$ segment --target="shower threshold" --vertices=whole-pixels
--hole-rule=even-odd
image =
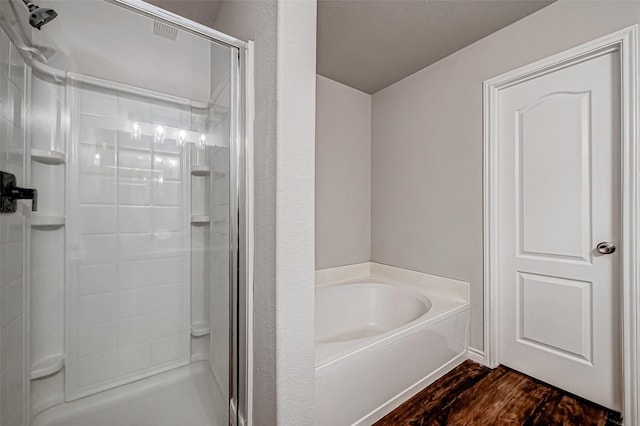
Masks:
[[[44,411],[33,419],[32,426],[177,426],[181,425],[200,426],[228,426],[228,404],[206,362],[197,362],[186,366],[142,380],[54,407]]]

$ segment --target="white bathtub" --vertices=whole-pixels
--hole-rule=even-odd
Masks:
[[[316,376],[317,422],[318,426],[365,425],[371,424],[464,360],[468,343],[469,313],[468,297],[460,297],[460,291],[450,291],[441,280],[452,281],[452,290],[460,282],[432,276],[433,285],[428,285],[429,275],[413,273],[398,273],[398,269],[375,264],[374,271],[366,278],[319,285],[316,290]]]

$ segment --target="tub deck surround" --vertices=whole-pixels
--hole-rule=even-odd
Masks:
[[[431,293],[435,292],[466,303],[470,303],[470,284],[466,282],[449,278],[418,272],[373,262],[365,262],[361,263],[319,270],[315,271],[315,281],[317,287],[367,279],[375,279],[376,282],[398,284]]]
[[[469,285],[463,282],[368,262],[361,264],[316,271],[316,359],[317,423],[334,425],[371,424],[400,404],[466,359],[469,321]]]

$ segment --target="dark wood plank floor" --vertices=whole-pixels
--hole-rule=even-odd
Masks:
[[[503,425],[519,425],[608,426],[621,425],[620,415],[574,396],[515,371],[502,366],[493,370],[471,361],[466,361],[376,423],[376,426],[406,426]]]

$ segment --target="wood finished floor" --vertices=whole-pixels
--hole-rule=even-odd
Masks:
[[[478,425],[519,425],[608,426],[621,425],[619,415],[522,374],[502,366],[493,370],[471,361],[466,361],[426,388],[375,424],[375,426]]]

